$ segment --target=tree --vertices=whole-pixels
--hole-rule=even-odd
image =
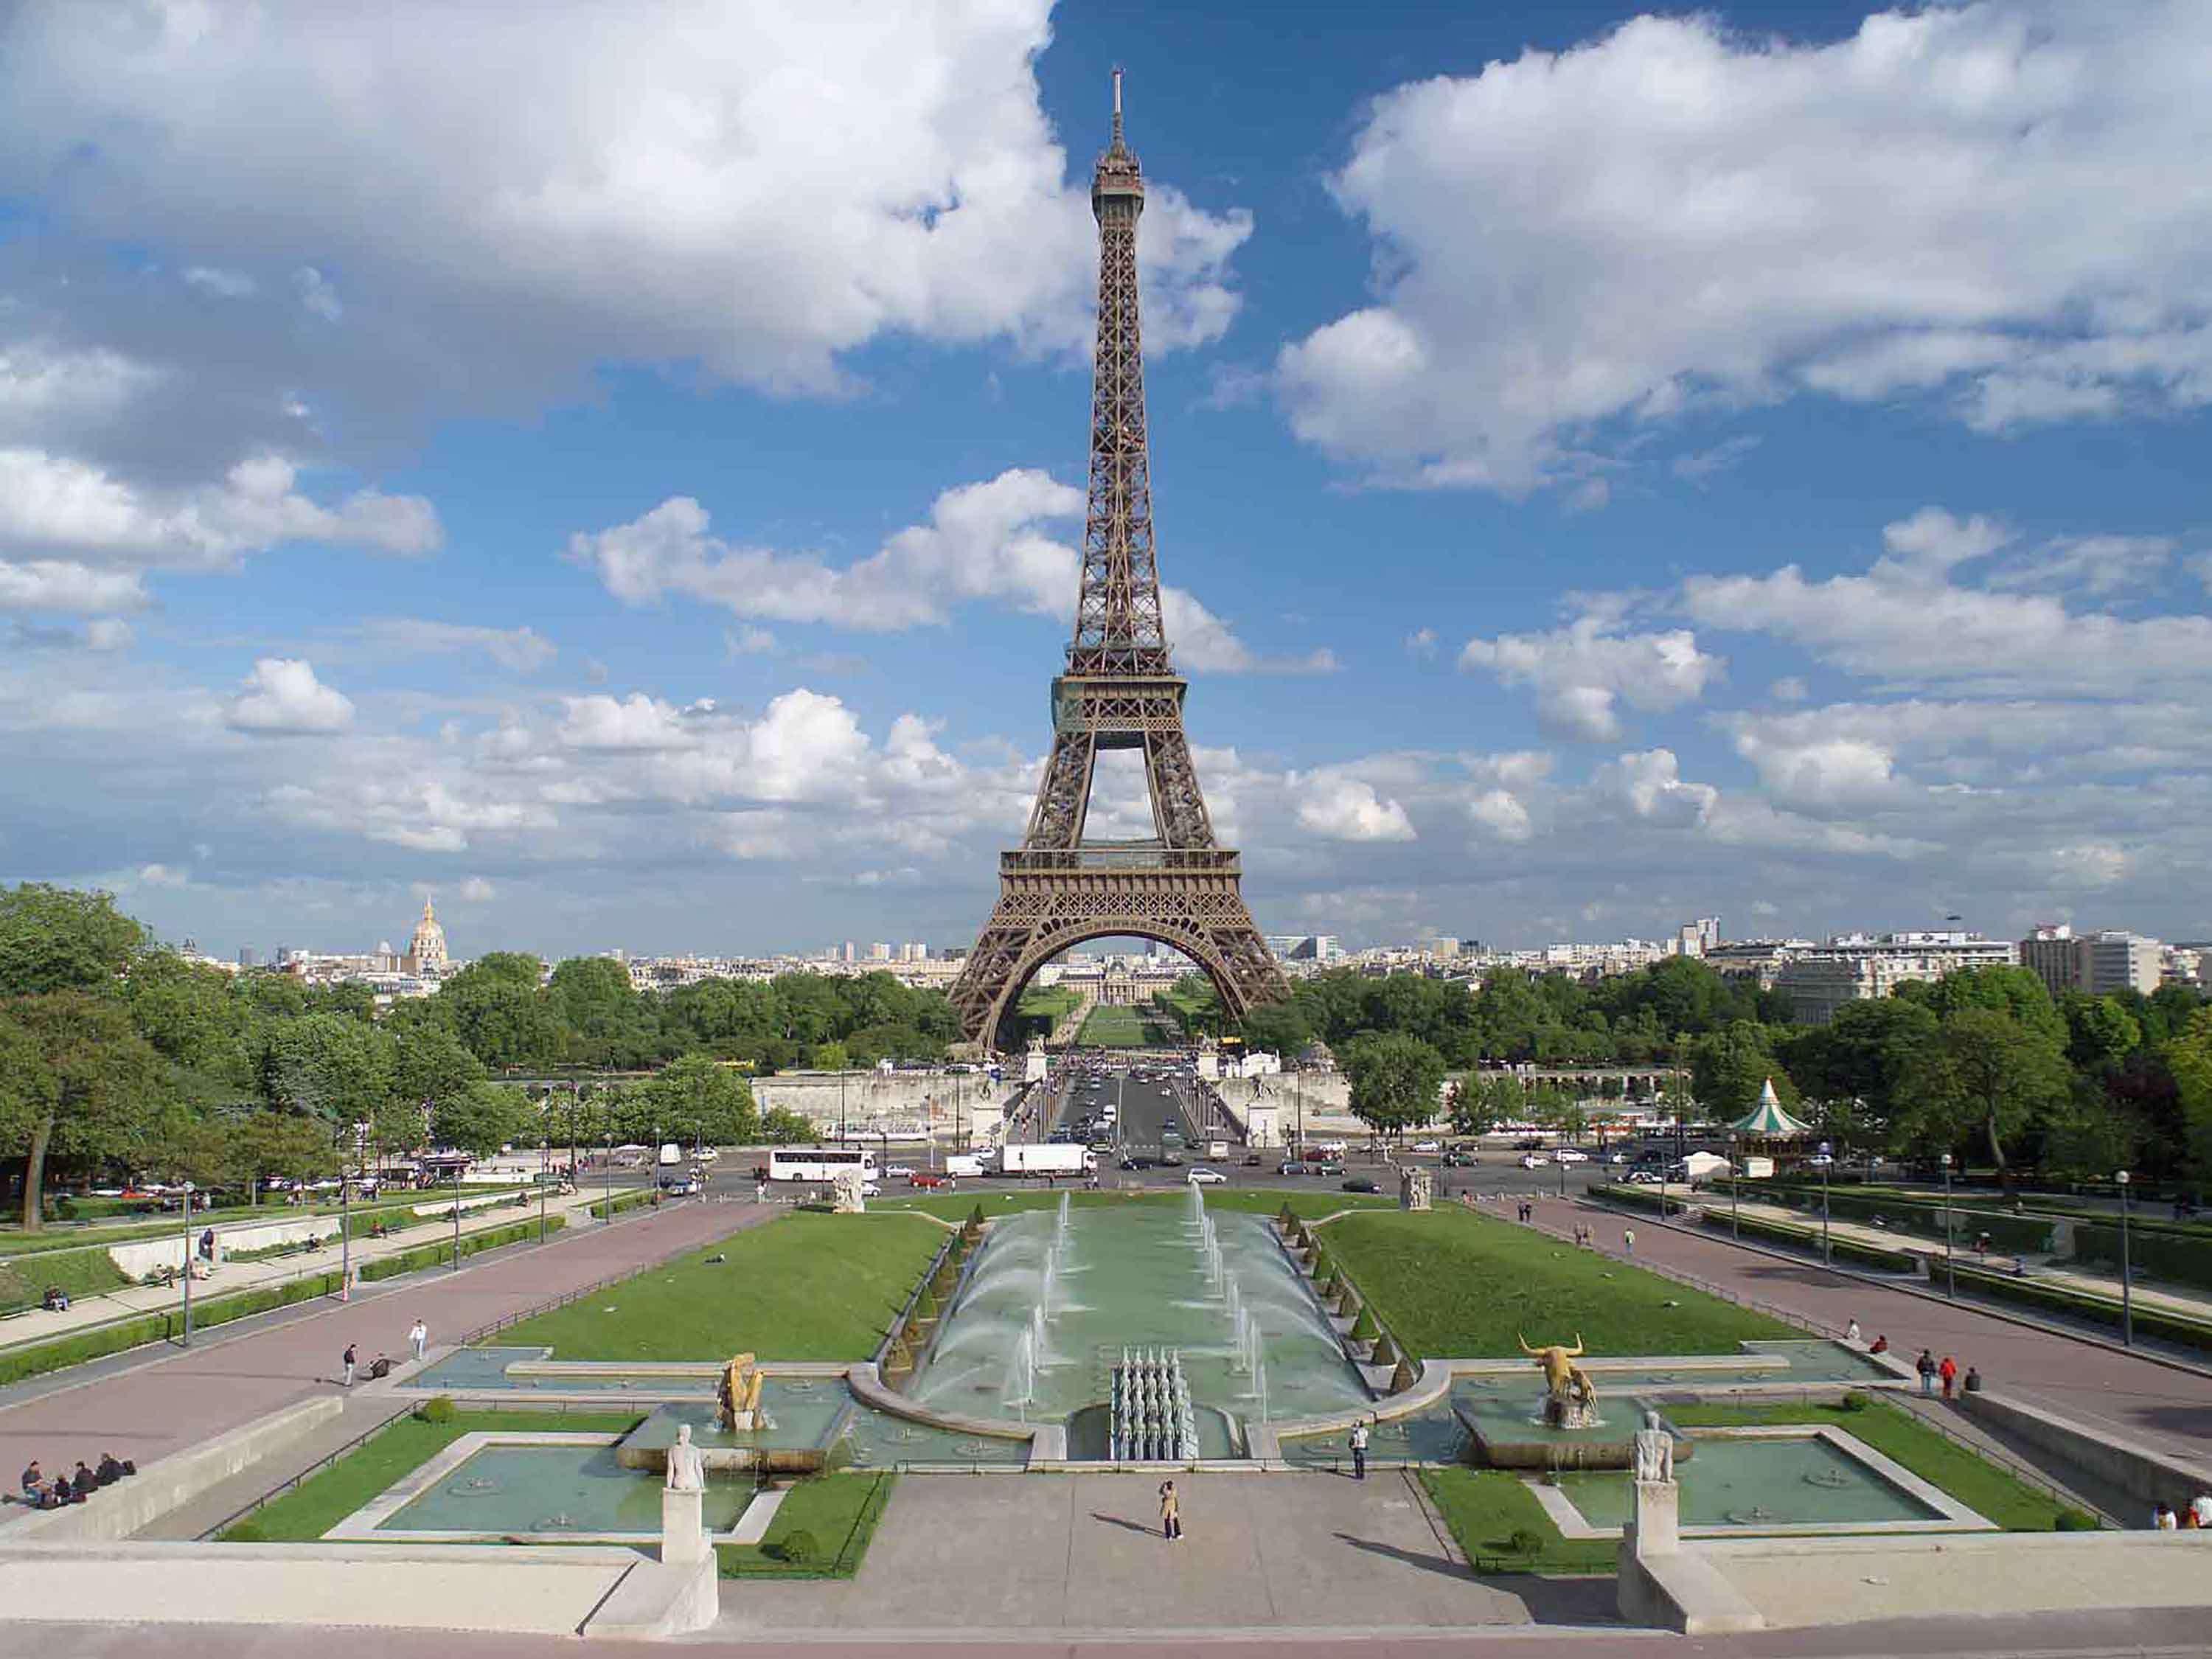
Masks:
[[[1955,1145],[1968,1135],[1979,1133],[2000,1175],[2008,1169],[2005,1146],[2033,1116],[2063,1104],[2069,1097],[2070,1077],[2057,1039],[2044,1030],[2024,1025],[2009,1012],[1993,1006],[1966,1003],[1957,1007],[1918,1057],[1907,1080],[1912,1103],[1908,1128],[1924,1146]]]
[[[539,984],[543,964],[533,956],[503,952],[487,955],[446,981],[434,1000],[461,1042],[488,1067],[555,1064],[561,1057],[562,1027]]]
[[[736,1071],[705,1054],[694,1054],[676,1060],[651,1079],[644,1090],[656,1124],[673,1139],[689,1132],[711,1146],[749,1145],[758,1133],[759,1122],[749,1083]]]
[[[485,1068],[453,1034],[437,1026],[421,1025],[389,1030],[392,1053],[391,1092],[396,1099],[406,1103],[437,1102],[465,1093],[486,1080]]]
[[[568,1058],[592,1065],[624,1066],[645,1063],[655,1056],[658,1037],[653,1007],[634,990],[627,967],[611,958],[594,957],[565,959],[554,969],[548,992],[552,1012],[566,1032]]]
[[[1797,1091],[1787,1071],[1770,1049],[1765,1029],[1749,1021],[1738,1020],[1722,1031],[1697,1037],[1691,1046],[1692,1085],[1695,1098],[1708,1113],[1726,1122],[1744,1116],[1759,1103],[1765,1084],[1771,1079],[1785,1108],[1796,1102]]]
[[[1314,1029],[1304,1011],[1293,1001],[1265,1005],[1249,1011],[1240,1027],[1249,1050],[1273,1052],[1287,1060],[1294,1060],[1314,1040]]]
[[[2068,1038],[2067,1024],[2053,1004],[2043,980],[2032,970],[2014,966],[1993,965],[1960,969],[1931,982],[1907,982],[1894,994],[1923,1003],[1945,1022],[1966,1008],[1972,1007],[2004,1012],[2023,1028],[2063,1048]]]
[[[115,910],[112,894],[70,890],[27,882],[0,894],[0,997],[27,996],[67,990],[94,992],[112,990],[149,942],[142,925]]]
[[[2163,1045],[2160,1053],[2172,1079],[2178,1096],[2189,1167],[2197,1182],[2212,1182],[2212,1008],[2202,1008],[2190,1018],[2179,1035]]]
[[[1377,1133],[1393,1134],[1431,1122],[1437,1112],[1439,1091],[1447,1069],[1443,1055],[1431,1044],[1416,1038],[1395,1033],[1358,1038],[1347,1044],[1340,1063],[1350,1083],[1350,1110]]]
[[[262,1098],[271,1109],[321,1119],[334,1127],[374,1121],[392,1100],[392,1044],[386,1034],[343,1014],[314,1013],[274,1024],[268,1030],[257,1069]]]
[[[1885,1144],[1900,1109],[1900,1091],[1922,1051],[1935,1039],[1939,1023],[1934,1012],[1922,1003],[1895,998],[1849,1003],[1838,1010],[1827,1025],[1802,1029],[1786,1039],[1780,1056],[1807,1097],[1824,1103],[1832,1113],[1853,1102],[1859,1104],[1852,1117],[1863,1120]]]
[[[816,1139],[812,1122],[804,1115],[787,1108],[776,1107],[769,1109],[760,1120],[759,1139],[768,1145],[796,1145],[807,1143]]]
[[[11,999],[0,1007],[0,1146],[24,1160],[21,1224],[28,1231],[41,1227],[44,1180],[48,1160],[58,1156],[95,1162],[131,1151],[154,1103],[161,1068],[155,1053],[132,1029],[126,1008],[112,997],[64,990]]]
[[[538,1115],[522,1090],[517,1087],[479,1082],[438,1098],[431,1116],[431,1136],[437,1144],[487,1158],[519,1139],[534,1139]]]
[[[228,1091],[245,1091],[253,1085],[252,1031],[255,1017],[251,1005],[234,993],[228,975],[216,969],[187,963],[174,953],[164,951],[147,953],[134,962],[122,991],[137,1030],[163,1057]]]
[[[2079,992],[2070,992],[2062,1000],[2058,1009],[2066,1024],[2068,1059],[2081,1072],[2100,1077],[2117,1071],[2143,1041],[2142,1028],[2133,1014],[2114,997],[2092,997]]]

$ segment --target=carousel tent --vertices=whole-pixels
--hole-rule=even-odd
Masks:
[[[1780,1139],[1802,1137],[1812,1133],[1810,1126],[1794,1118],[1782,1107],[1770,1077],[1764,1082],[1759,1102],[1749,1114],[1730,1125],[1734,1134],[1748,1139]]]

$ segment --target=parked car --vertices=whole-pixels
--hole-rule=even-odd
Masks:
[[[1132,1154],[1123,1157],[1119,1166],[1124,1170],[1139,1171],[1154,1167],[1154,1160],[1149,1157]]]
[[[1477,1155],[1470,1151],[1455,1148],[1445,1152],[1442,1159],[1443,1165],[1446,1167],[1475,1167],[1479,1162]]]
[[[1531,1152],[1524,1153],[1519,1160],[1520,1165],[1524,1170],[1530,1170],[1548,1166],[1550,1161],[1547,1156],[1540,1152]]]
[[[1647,1184],[1656,1185],[1660,1183],[1660,1176],[1656,1170],[1650,1168],[1638,1167],[1629,1170],[1624,1179],[1631,1184]]]
[[[1553,1161],[1560,1164],[1573,1164],[1589,1162],[1589,1155],[1579,1149],[1570,1146],[1564,1146],[1556,1150],[1552,1155]]]
[[[1305,1173],[1307,1166],[1301,1161],[1294,1159],[1285,1159],[1279,1165],[1279,1174],[1286,1176],[1300,1176]]]
[[[883,1190],[881,1185],[876,1182],[864,1182],[862,1185],[862,1197],[866,1198],[881,1197]]]
[[[1348,1193],[1376,1194],[1380,1190],[1377,1182],[1367,1177],[1353,1177],[1341,1182],[1341,1189]]]
[[[1432,1139],[1416,1142],[1411,1149],[1417,1153],[1436,1153],[1443,1151],[1440,1142]]]
[[[916,1172],[909,1166],[900,1164],[891,1164],[884,1170],[883,1174],[887,1179],[910,1179]]]
[[[1310,1172],[1317,1176],[1336,1176],[1344,1174],[1344,1166],[1341,1161],[1336,1158],[1328,1158],[1309,1164]]]
[[[1263,1160],[1260,1153],[1255,1152],[1248,1153],[1242,1161],[1243,1168],[1259,1168],[1262,1166]]]
[[[1189,1170],[1186,1178],[1190,1184],[1196,1185],[1220,1184],[1226,1182],[1227,1176],[1218,1170],[1205,1167],[1195,1167]]]

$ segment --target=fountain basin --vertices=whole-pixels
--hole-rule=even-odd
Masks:
[[[1589,1427],[1558,1428],[1545,1420],[1542,1397],[1454,1389],[1453,1409],[1468,1428],[1469,1460],[1480,1467],[1515,1469],[1618,1470],[1633,1467],[1633,1437],[1654,1406],[1644,1396],[1609,1395],[1599,1400],[1599,1419]],[[1686,1460],[1694,1454],[1694,1443],[1674,1433],[1676,1456]]]

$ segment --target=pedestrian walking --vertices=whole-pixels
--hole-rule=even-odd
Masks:
[[[756,1181],[755,1199],[757,1203],[764,1203],[767,1194],[767,1183],[763,1181]]]
[[[1844,1339],[1847,1342],[1856,1344],[1862,1340],[1862,1330],[1858,1322],[1853,1317],[1847,1322]]]
[[[1163,1482],[1159,1489],[1159,1502],[1164,1538],[1168,1540],[1180,1540],[1182,1536],[1177,1492],[1172,1479]]]
[[[342,1356],[343,1375],[343,1385],[349,1389],[354,1383],[357,1361],[356,1346],[349,1342],[345,1348]]]
[[[1369,1442],[1369,1431],[1366,1424],[1355,1422],[1350,1433],[1349,1443],[1352,1458],[1355,1480],[1364,1481],[1366,1471],[1366,1455]]]
[[[1923,1397],[1933,1397],[1937,1365],[1930,1350],[1923,1348],[1915,1363],[1915,1368],[1919,1376]]]
[[[1956,1382],[1959,1373],[1959,1368],[1954,1358],[1947,1354],[1941,1361],[1938,1369],[1942,1387],[1942,1397],[1948,1401],[1954,1397]]]
[[[408,1335],[414,1359],[418,1362],[423,1358],[427,1345],[428,1333],[426,1322],[419,1316],[410,1327]]]
[[[1635,1243],[1635,1234],[1633,1229],[1625,1227],[1623,1231],[1623,1248],[1625,1255],[1632,1255]]]

